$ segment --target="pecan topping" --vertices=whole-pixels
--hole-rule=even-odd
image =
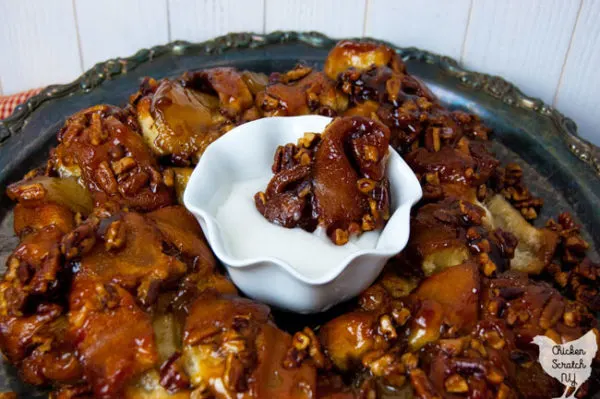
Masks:
[[[453,374],[445,380],[444,385],[447,392],[452,393],[465,393],[469,391],[468,385],[466,381],[463,377],[458,374]]]
[[[385,126],[363,118],[337,118],[328,126],[323,134],[307,133],[299,140],[297,145],[289,144],[277,148],[272,169],[275,174],[264,192],[255,194],[255,203],[258,210],[270,221],[285,227],[301,227],[308,231],[313,231],[318,224],[324,227],[331,240],[337,245],[343,245],[348,242],[351,236],[383,227],[389,216],[389,184],[384,174],[389,132]]]
[[[182,369],[180,363],[181,355],[179,352],[175,352],[172,356],[163,363],[160,368],[160,384],[164,387],[171,393],[177,392],[177,391],[189,388],[190,384],[189,378]]]
[[[310,358],[318,369],[327,369],[331,367],[329,361],[323,352],[320,342],[311,328],[305,327],[303,330],[295,333],[292,339],[292,346],[288,351],[283,361],[284,368],[298,368],[304,360]]]
[[[124,223],[120,220],[116,220],[111,223],[107,229],[104,237],[105,241],[105,246],[107,250],[112,250],[121,248],[125,244],[126,232],[126,227]]]
[[[66,259],[71,259],[88,253],[94,246],[96,242],[96,231],[100,221],[94,217],[90,217],[87,221],[81,224],[72,231],[63,237],[60,248]]]
[[[24,184],[16,186],[13,190],[9,190],[8,192],[12,200],[26,201],[41,200],[45,197],[47,192],[43,185],[38,183],[32,184]]]
[[[533,196],[524,184],[522,180],[523,174],[522,168],[517,163],[508,163],[504,169],[498,168],[496,175],[496,187],[515,208],[519,209],[524,218],[528,220],[533,220],[538,217],[538,213],[543,205],[543,199]]]
[[[136,166],[136,164],[135,160],[131,157],[124,157],[116,161],[112,162],[111,165],[112,169],[117,176],[127,172],[129,171]]]
[[[107,162],[104,161],[99,164],[97,169],[95,173],[98,183],[105,192],[112,194],[116,193],[118,189],[118,185],[114,175]]]

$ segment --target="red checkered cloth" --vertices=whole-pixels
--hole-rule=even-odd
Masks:
[[[11,115],[15,108],[20,104],[24,102],[29,98],[39,93],[43,89],[39,88],[18,93],[13,95],[7,96],[0,96],[0,120],[4,119]]]

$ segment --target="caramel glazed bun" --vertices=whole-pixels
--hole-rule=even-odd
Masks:
[[[569,214],[563,213],[539,228],[532,224],[544,202],[527,189],[519,164],[502,165],[487,149],[491,132],[476,115],[445,109],[424,84],[409,74],[398,54],[382,44],[342,41],[331,51],[321,72],[300,64],[288,72],[265,74],[219,67],[164,80],[145,79],[124,108],[100,104],[72,115],[58,134],[58,143],[45,165],[8,187],[7,194],[14,202],[14,231],[21,241],[7,260],[7,270],[0,283],[0,349],[24,382],[49,389],[51,398],[174,398],[178,399],[323,398],[331,399],[416,398],[547,398],[560,396],[564,387],[542,370],[532,337],[543,334],[559,343],[576,339],[592,329],[598,335],[596,312],[600,311],[598,288],[600,267],[585,255],[589,246]],[[413,210],[408,248],[389,262],[380,278],[357,298],[319,319],[325,323],[284,332],[267,306],[242,297],[218,265],[194,217],[183,208],[180,199],[194,165],[210,143],[237,125],[262,117],[310,114],[333,116],[341,127],[352,118],[366,118],[380,126],[390,144],[400,153],[419,177],[425,196]],[[577,391],[578,398],[598,392],[599,353],[594,360],[592,377]],[[281,170],[293,166],[297,148],[279,152]],[[320,170],[314,158],[305,158],[306,168]],[[358,222],[367,208],[359,208]]]

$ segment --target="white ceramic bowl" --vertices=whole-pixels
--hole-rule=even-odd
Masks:
[[[262,118],[234,128],[207,148],[191,176],[184,194],[184,204],[197,218],[213,251],[226,268],[236,286],[248,296],[278,307],[301,313],[311,313],[323,311],[334,305],[357,295],[376,279],[388,259],[397,254],[405,247],[409,236],[410,209],[422,196],[421,187],[415,175],[399,154],[390,148],[387,169],[391,190],[391,217],[382,232],[374,249],[357,251],[349,256],[341,263],[330,267],[317,277],[304,275],[291,265],[277,258],[267,256],[248,259],[235,258],[227,251],[216,215],[219,204],[217,192],[229,191],[232,182],[272,175],[271,166],[277,146],[296,141],[306,132],[322,132],[332,118],[317,116]]]

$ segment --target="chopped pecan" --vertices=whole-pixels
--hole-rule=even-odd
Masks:
[[[500,350],[505,347],[506,343],[506,341],[501,337],[497,331],[486,331],[484,334],[485,339],[488,344],[489,345],[495,349]]]
[[[96,242],[96,231],[99,225],[99,219],[94,217],[90,217],[83,223],[78,226],[72,231],[64,236],[61,242],[61,251],[64,255],[66,259],[72,259],[83,255],[89,252],[94,246]]]
[[[118,189],[118,184],[112,171],[106,161],[99,164],[97,169],[95,173],[95,177],[98,183],[104,191],[108,193],[113,194],[117,193]]]
[[[508,163],[505,168],[505,180],[508,185],[514,185],[520,181],[523,175],[522,169],[519,164],[513,163]]]
[[[384,336],[389,340],[393,340],[397,338],[397,333],[392,321],[392,318],[388,315],[382,315],[379,319],[379,333]]]
[[[104,130],[100,113],[93,113],[91,116],[89,131],[90,141],[92,145],[97,146],[103,143],[108,137],[108,133]]]
[[[417,368],[418,366],[419,359],[417,355],[413,353],[409,352],[407,352],[401,356],[401,361],[404,366],[407,370],[412,370]]]
[[[168,187],[174,187],[175,185],[175,179],[176,179],[174,170],[172,168],[168,168],[163,171],[162,178],[163,183]]]
[[[9,188],[8,193],[9,197],[13,200],[23,201],[27,201],[42,200],[46,196],[47,192],[43,185],[38,183],[31,184],[24,184],[13,186]]]
[[[181,357],[181,353],[176,352],[160,366],[160,384],[171,393],[173,393],[190,387],[189,377],[186,375],[180,362]]]
[[[137,173],[133,173],[121,181],[118,187],[118,191],[125,197],[137,195],[141,190],[145,188],[150,180],[150,176],[144,171],[140,171]]]
[[[441,399],[440,395],[436,391],[431,382],[428,378],[426,374],[420,369],[414,369],[409,371],[410,380],[413,388],[417,397],[424,399]]]
[[[335,230],[333,236],[333,242],[337,245],[342,245],[346,244],[349,240],[349,235],[348,230],[344,230],[339,228]]]
[[[565,305],[564,306],[564,301],[552,296],[545,305],[542,311],[539,321],[540,327],[547,329],[552,327],[559,320],[560,320],[563,314]]]
[[[402,309],[396,309],[398,308],[393,309],[391,313],[395,323],[400,326],[401,326],[405,325],[408,320],[409,319],[411,314],[409,309],[405,307],[400,308]]]
[[[226,358],[224,375],[223,376],[223,381],[226,387],[230,390],[234,392],[244,392],[247,388],[246,370],[242,362],[234,353],[230,353]]]
[[[465,393],[469,391],[469,388],[467,382],[463,377],[458,374],[453,374],[445,380],[444,385],[447,392],[452,393]]]
[[[124,157],[120,159],[111,163],[111,167],[114,172],[117,176],[127,172],[129,171],[136,166],[136,164],[135,160],[131,157]]]
[[[112,222],[108,227],[104,236],[106,250],[113,250],[121,248],[125,244],[126,232],[126,226],[121,220],[117,220]]]
[[[405,369],[399,357],[392,353],[387,353],[383,354],[377,351],[375,351],[364,356],[362,360],[363,365],[368,368],[373,375],[377,377],[383,377],[386,381],[388,383],[396,387],[400,387],[405,384],[406,378],[404,375]]]
[[[312,72],[312,68],[304,65],[297,65],[295,68],[283,74],[279,74],[279,80],[283,83],[287,83],[298,80],[303,78]]]

